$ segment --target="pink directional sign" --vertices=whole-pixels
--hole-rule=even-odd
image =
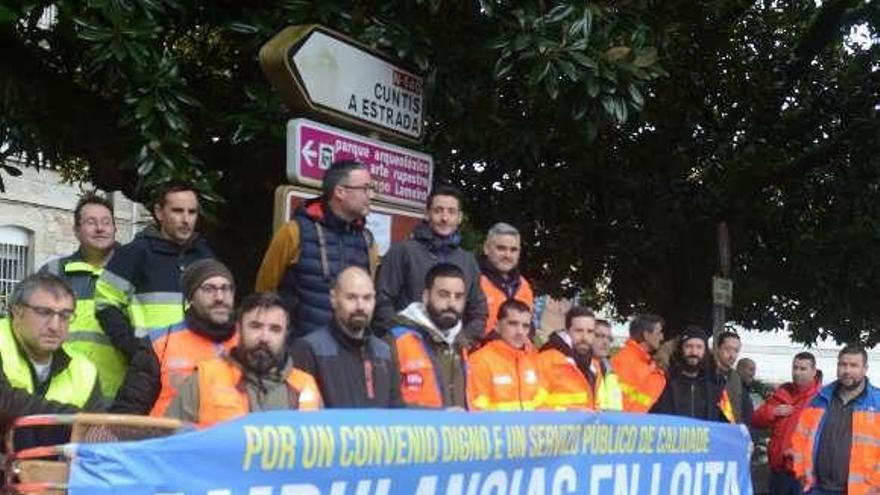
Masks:
[[[287,175],[291,182],[320,187],[325,170],[336,160],[352,159],[363,163],[369,167],[378,199],[389,203],[420,208],[424,208],[431,186],[434,162],[430,155],[365,137],[306,119],[292,119],[287,124]]]

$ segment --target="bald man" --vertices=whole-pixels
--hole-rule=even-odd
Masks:
[[[398,369],[392,364],[392,353],[388,344],[372,335],[370,326],[375,306],[375,289],[371,276],[363,268],[352,266],[341,271],[329,292],[333,318],[329,324],[294,342],[292,352],[294,365],[315,377],[327,408],[368,408],[403,407],[399,384],[400,380]]]

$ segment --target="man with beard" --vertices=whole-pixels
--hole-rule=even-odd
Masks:
[[[273,293],[255,293],[245,298],[240,307],[236,327],[240,343],[227,354],[217,358],[201,361],[196,370],[182,385],[166,412],[165,416],[191,422],[205,427],[252,412],[292,409],[302,411],[310,411],[322,408],[320,393],[313,377],[295,367],[287,351],[286,341],[289,328],[287,311],[281,298]]]
[[[802,412],[792,438],[794,476],[802,483],[804,493],[814,495],[838,494],[861,495],[880,495],[880,422],[877,417],[880,409],[880,389],[871,385],[867,379],[868,357],[864,348],[858,345],[846,345],[838,355],[837,380],[822,389]]]
[[[486,299],[480,288],[479,278],[480,274],[479,266],[473,254],[461,246],[462,237],[460,227],[463,217],[461,192],[449,186],[438,186],[433,189],[427,200],[425,219],[414,229],[411,239],[392,245],[384,257],[376,279],[377,295],[375,326],[380,336],[393,327],[396,313],[422,298],[426,273],[434,265],[441,262],[453,263],[465,273],[467,295],[463,318],[464,332],[475,339],[485,335],[487,312]]]
[[[547,384],[549,407],[561,410],[622,410],[622,398],[616,375],[610,373],[593,350],[596,342],[598,323],[593,312],[585,307],[572,307],[565,315],[565,329],[552,334],[539,353],[539,361],[541,368],[541,374]]]
[[[334,318],[331,323],[294,342],[292,352],[295,365],[316,378],[326,408],[361,408],[402,407],[403,403],[400,395],[399,374],[392,360],[392,353],[388,344],[371,334],[369,327],[375,306],[375,290],[372,279],[366,269],[352,266],[342,270],[331,288],[330,300]]]
[[[729,399],[724,388],[724,380],[709,368],[707,360],[707,335],[701,327],[691,325],[687,327],[679,338],[679,345],[673,356],[668,380],[662,393],[649,412],[664,414],[683,416],[712,421],[732,421],[733,417]]]
[[[233,275],[223,263],[213,259],[204,259],[191,264],[183,273],[180,284],[188,304],[183,322],[151,331],[146,339],[142,340],[111,411],[115,413],[144,414],[161,417],[177,393],[177,389],[201,361],[214,358],[232,349],[238,342],[233,316],[235,286]]]
[[[494,330],[497,322],[497,312],[501,304],[508,299],[517,299],[534,308],[534,297],[532,287],[525,277],[521,275],[518,269],[521,250],[521,239],[519,231],[513,226],[499,221],[489,229],[483,248],[483,255],[479,259],[481,273],[480,278],[480,287],[487,300],[488,314],[485,328],[486,334]]]
[[[432,267],[427,273],[421,302],[414,302],[398,314],[396,321],[398,325],[392,328],[388,337],[390,341],[395,364],[401,376],[400,388],[403,399],[409,406],[432,408],[453,407],[466,408],[465,383],[465,356],[471,341],[462,331],[462,316],[466,299],[465,275],[455,264],[441,263]]]
[[[547,384],[548,395],[547,404],[551,408],[561,410],[596,410],[596,392],[601,378],[594,371],[591,345],[594,340],[595,314],[585,307],[574,306],[565,315],[565,329],[553,333],[540,351],[539,356],[540,372]]]
[[[629,325],[629,337],[624,346],[611,360],[612,365],[620,380],[620,387],[623,394],[623,409],[628,412],[647,412],[656,401],[666,385],[666,373],[656,360],[656,354],[662,345],[664,320],[656,315],[642,314],[636,316]]]

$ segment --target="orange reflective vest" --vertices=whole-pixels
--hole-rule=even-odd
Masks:
[[[208,427],[216,423],[244,415],[251,412],[247,392],[241,384],[242,374],[239,366],[224,357],[201,361],[197,366],[198,372],[199,401],[198,422],[199,427]],[[321,394],[312,375],[296,368],[292,368],[286,379],[287,384],[297,397],[297,403],[290,406],[300,411],[314,411],[322,408]]]
[[[205,337],[187,328],[185,322],[170,327],[154,330],[149,335],[152,342],[152,346],[160,365],[161,388],[156,402],[150,412],[150,416],[157,417],[164,417],[165,412],[177,393],[177,389],[195,370],[199,362],[218,357],[228,352],[238,344],[238,334],[234,333],[231,338],[221,343],[216,343]]]
[[[666,384],[666,378],[665,373],[648,353],[636,342],[632,339],[628,339],[623,347],[611,360],[612,366],[619,379],[620,387],[623,397],[623,411],[646,413],[659,398]]]
[[[497,314],[500,307],[505,301],[509,299],[504,291],[498,287],[485,275],[480,275],[480,286],[487,300],[488,314],[485,330],[487,334],[496,328],[497,321]],[[517,292],[513,295],[512,299],[516,299],[527,304],[532,310],[534,307],[534,296],[533,291],[529,283],[524,277],[520,276],[520,283]]]
[[[499,338],[486,344],[468,357],[467,392],[469,410],[503,411],[532,410],[546,407],[547,391],[540,374],[537,351],[528,343],[524,349],[516,349]]]
[[[849,465],[849,473],[846,494],[851,495],[863,495],[880,491],[880,389],[871,385],[866,381],[866,392],[855,400],[852,421],[852,435]],[[824,424],[824,415],[831,402],[837,381],[821,389],[801,414],[791,440],[793,455],[793,470],[796,477],[802,484],[805,493],[817,484],[814,462],[818,443]]]
[[[587,378],[581,371],[577,365],[574,358],[565,354],[556,348],[542,350],[539,354],[540,371],[546,382],[547,390],[547,407],[559,410],[597,410],[595,391],[601,388],[603,378],[601,372],[596,374],[595,390],[591,386]],[[592,359],[593,369],[602,369],[597,360]]]
[[[455,383],[445,383],[439,370],[435,369],[435,363],[425,341],[416,331],[402,327],[395,327],[391,331],[395,347],[401,381],[400,385],[402,398],[407,405],[428,408],[441,408],[455,405],[455,395],[462,395],[461,384],[458,390],[453,390]],[[466,350],[457,351],[452,347],[447,352],[459,354],[455,357],[458,368],[464,368],[467,357]],[[444,388],[446,392],[444,399]]]

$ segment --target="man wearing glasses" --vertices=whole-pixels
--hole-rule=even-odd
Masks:
[[[80,409],[92,410],[100,408],[104,402],[96,367],[88,359],[77,354],[69,354],[61,347],[68,334],[69,326],[75,317],[75,294],[63,279],[48,273],[37,273],[26,278],[17,285],[11,296],[9,318],[0,320],[0,358],[5,381],[14,388],[23,390],[30,394]]]
[[[74,210],[74,234],[80,244],[76,252],[68,256],[52,260],[39,270],[61,277],[70,285],[76,297],[75,317],[69,326],[69,335],[64,345],[68,352],[86,357],[96,365],[105,397],[112,399],[123,379],[126,367],[126,360],[123,354],[113,346],[95,317],[95,286],[104,266],[117,245],[115,238],[116,230],[112,204],[102,197],[89,194],[80,199]]]
[[[138,352],[134,355],[131,366],[111,411],[116,413],[145,414],[161,417],[177,394],[178,388],[195,370],[200,362],[218,357],[229,351],[238,344],[233,315],[235,286],[233,275],[225,265],[214,259],[204,259],[192,263],[183,273],[180,283],[187,305],[183,322],[173,325],[152,330],[148,335],[149,345],[142,343]]]
[[[329,293],[334,280],[348,266],[357,266],[374,274],[378,261],[378,252],[371,233],[365,226],[365,218],[369,212],[371,198],[373,193],[370,174],[366,166],[358,162],[346,160],[334,162],[323,176],[322,196],[305,202],[294,214],[294,219],[281,227],[275,234],[265,254],[257,276],[256,292],[277,292],[285,302],[291,317],[290,339],[301,337],[330,324],[333,318]]]

